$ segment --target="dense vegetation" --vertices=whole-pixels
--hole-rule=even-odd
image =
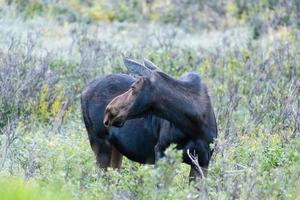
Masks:
[[[203,199],[296,199],[300,197],[300,33],[300,3],[296,0],[233,0],[219,1],[215,0],[165,1],[152,0],[142,1],[133,0],[121,1],[61,0],[57,1],[35,0],[0,0],[0,199]],[[168,73],[177,77],[190,70],[198,71],[210,88],[218,123],[219,132],[214,155],[211,161],[208,177],[193,184],[188,184],[188,167],[180,162],[180,153],[168,148],[167,156],[155,166],[137,164],[125,159],[121,171],[110,170],[105,173],[97,169],[94,156],[89,144],[81,115],[79,96],[84,85],[97,76],[110,73],[125,72],[122,60],[123,55],[130,55],[138,59],[145,57],[150,59]]]

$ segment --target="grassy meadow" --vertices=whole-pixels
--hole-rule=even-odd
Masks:
[[[296,0],[201,0],[170,0],[166,1],[152,0],[100,1],[82,0],[0,0],[0,200],[39,199],[84,199],[171,199],[300,199],[300,2]],[[124,55],[131,56],[137,59],[148,58],[173,77],[178,77],[189,71],[197,71],[209,87],[218,124],[219,134],[207,177],[188,185],[189,166],[181,163],[180,153],[169,147],[166,157],[155,166],[135,163],[125,158],[121,169],[104,172],[97,168],[81,115],[80,96],[84,86],[95,77],[105,74],[126,72],[122,59]]]

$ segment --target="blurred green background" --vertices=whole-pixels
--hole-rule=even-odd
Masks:
[[[203,199],[300,199],[300,51],[300,0],[168,0],[164,1],[154,0],[99,1],[83,0],[0,0],[0,199]],[[188,180],[189,167],[181,163],[180,152],[169,149],[166,157],[155,166],[137,164],[125,159],[121,170],[110,170],[105,173],[97,169],[81,116],[80,103],[80,95],[84,86],[95,77],[104,74],[126,72],[122,60],[123,55],[132,56],[138,60],[145,57],[151,60],[167,73],[177,78],[188,71],[197,71],[209,87],[218,123],[219,135],[207,178],[189,185]]]

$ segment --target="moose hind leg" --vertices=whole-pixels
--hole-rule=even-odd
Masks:
[[[112,150],[110,162],[110,167],[115,168],[121,168],[122,162],[122,155],[112,144]]]
[[[96,162],[98,167],[104,169],[108,169],[106,168],[110,166],[111,155],[112,153],[112,148],[110,144],[107,140],[98,138],[94,138],[90,137],[90,141],[91,147],[96,157]]]

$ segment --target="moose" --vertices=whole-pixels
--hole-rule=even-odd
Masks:
[[[183,162],[187,163],[191,165],[190,175],[192,178],[199,175],[187,153],[189,149],[194,152],[200,157],[199,162],[199,166],[207,166],[212,152],[207,144],[204,140],[197,138],[189,138],[172,123],[149,112],[142,113],[140,117],[136,116],[134,119],[122,120],[112,120],[108,127],[108,115],[104,116],[104,112],[106,107],[113,99],[129,90],[136,80],[131,76],[124,74],[114,74],[98,78],[91,82],[84,90],[81,97],[81,103],[84,122],[88,133],[90,144],[96,156],[97,163],[100,168],[106,169],[107,167],[120,168],[123,155],[136,162],[143,163],[154,164],[156,160],[163,156],[163,151],[172,143],[176,143],[178,149],[183,149]],[[153,63],[145,59],[144,65],[129,59],[124,59],[125,64],[131,73],[135,73],[138,68],[147,67],[149,70],[160,71]],[[190,75],[179,78],[182,82],[188,82]]]
[[[145,66],[131,59],[125,59],[124,62],[127,68],[132,72],[141,76],[131,85],[130,89],[114,98],[107,106],[105,110],[103,124],[108,127],[113,126],[121,127],[126,120],[135,119],[150,114],[166,120],[170,123],[167,127],[162,129],[159,134],[157,143],[154,148],[156,160],[164,156],[163,152],[170,143],[179,144],[181,140],[193,141],[198,158],[199,164],[206,174],[211,155],[213,151],[210,147],[217,135],[217,126],[215,117],[207,87],[201,80],[198,74],[191,72],[183,76],[178,80],[171,77],[160,70],[157,66],[150,62],[145,62]],[[180,137],[173,137],[168,131],[174,128],[179,129]]]
[[[131,160],[139,163],[154,164],[155,162],[155,156],[154,149],[157,142],[159,133],[162,132],[167,134],[164,142],[169,143],[169,137],[178,139],[178,148],[184,150],[183,158],[186,163],[191,163],[186,152],[189,149],[193,149],[196,151],[198,145],[193,141],[186,140],[181,132],[167,121],[154,116],[150,114],[142,118],[140,118],[129,120],[120,128],[112,127],[107,129],[102,123],[105,107],[114,97],[128,90],[133,83],[135,79],[125,74],[115,74],[97,78],[87,85],[81,96],[81,102],[83,118],[88,134],[91,147],[95,154],[98,166],[104,169],[108,167],[117,168],[121,168],[122,155],[124,155]],[[191,168],[190,176],[193,177],[197,176],[197,172],[195,168]]]

